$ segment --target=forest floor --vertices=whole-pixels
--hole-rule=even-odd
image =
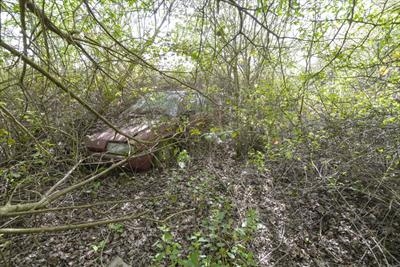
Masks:
[[[366,196],[360,196],[352,191],[326,185],[326,181],[312,182],[281,177],[274,177],[267,171],[262,173],[251,167],[230,157],[228,151],[219,154],[209,155],[193,161],[184,169],[153,170],[146,173],[128,173],[118,171],[54,204],[57,207],[122,199],[122,203],[112,203],[86,208],[44,213],[15,219],[14,227],[38,227],[63,225],[118,217],[148,211],[146,215],[140,218],[93,228],[62,232],[6,236],[7,246],[2,247],[3,262],[12,266],[106,266],[117,256],[131,266],[148,266],[154,263],[154,257],[159,252],[163,226],[168,227],[171,231],[175,244],[182,244],[181,250],[184,254],[190,237],[199,232],[205,235],[211,233],[205,227],[204,220],[209,219],[213,210],[218,209],[225,213],[226,223],[223,219],[218,222],[232,229],[242,226],[251,209],[257,214],[257,228],[246,247],[253,253],[257,266],[320,266],[343,265],[348,266],[385,265],[398,260],[399,256],[391,253],[400,247],[399,221],[394,221],[397,215],[393,215]],[[383,220],[392,223],[383,224]]]

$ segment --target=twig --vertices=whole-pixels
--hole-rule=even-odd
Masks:
[[[90,7],[87,0],[83,1],[89,13],[96,22],[111,39],[119,46],[123,49],[129,54],[133,56],[142,63],[142,65],[158,73],[164,77],[173,80],[190,89],[195,91],[207,99],[216,106],[220,107],[220,104],[218,103],[213,99],[195,87],[173,76],[169,75],[165,72],[159,69],[145,60],[143,57],[134,52],[119,41],[112,35],[109,31],[97,18]]]
[[[195,211],[195,208],[191,208],[193,209],[188,209],[177,212],[172,214],[168,216],[164,219],[160,220],[146,217],[147,220],[153,221],[159,223],[164,223],[173,217],[180,214],[189,212],[194,211]]]
[[[44,197],[46,197],[50,195],[57,187],[67,180],[74,170],[80,165],[83,160],[82,158],[78,163],[73,166],[66,174],[66,175],[53,186],[44,194]]]
[[[32,138],[38,147],[39,148],[46,154],[49,156],[51,156],[51,154],[45,149],[31,132],[20,122],[14,116],[5,106],[0,104],[0,110],[6,114],[7,116],[13,120],[15,124],[21,128],[23,132],[24,132]]]
[[[19,57],[25,62],[33,68],[39,72],[47,78],[63,91],[74,99],[86,109],[92,113],[109,127],[115,131],[123,136],[140,143],[144,143],[143,142],[123,132],[88,104],[88,103],[73,92],[59,80],[48,72],[42,68],[33,61],[11,46],[4,42],[5,41],[0,40],[0,47],[2,47],[8,51],[15,56]]]

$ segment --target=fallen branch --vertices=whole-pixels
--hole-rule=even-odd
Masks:
[[[31,234],[38,233],[57,232],[71,230],[81,229],[93,227],[107,224],[120,222],[133,219],[136,219],[150,213],[150,211],[144,211],[144,212],[137,214],[130,215],[114,219],[106,219],[97,221],[78,224],[65,225],[61,226],[48,227],[28,228],[6,228],[0,229],[0,234]],[[192,208],[193,209],[188,209],[173,213],[168,216],[164,219],[160,220],[145,217],[145,219],[156,222],[160,223],[164,223],[174,217],[181,214],[188,212],[194,211],[196,209]]]
[[[106,224],[115,223],[127,220],[136,219],[145,215],[151,211],[146,211],[141,213],[137,214],[130,215],[115,219],[110,219],[84,223],[59,226],[50,227],[28,228],[6,228],[0,229],[0,234],[31,234],[35,233],[56,232],[80,229],[93,227],[102,225]]]
[[[6,216],[10,213],[17,212],[33,210],[45,207],[53,201],[66,194],[86,184],[91,182],[96,179],[104,175],[113,169],[126,163],[130,158],[126,158],[126,159],[114,164],[108,168],[101,172],[79,183],[66,188],[60,191],[57,191],[48,196],[45,196],[39,201],[31,203],[13,204],[8,203],[0,208],[0,216]]]
[[[60,180],[45,193],[45,195],[46,197],[50,195],[56,188],[67,180],[76,168],[80,165],[83,160],[82,158],[78,163],[73,166],[61,180]]]
[[[144,156],[156,152],[164,147],[154,149],[154,147],[148,150],[138,154],[132,155],[112,165],[108,168],[101,172],[95,175],[83,180],[82,182],[72,185],[64,189],[48,194],[51,189],[52,192],[55,188],[55,186],[61,184],[59,183],[68,177],[68,173],[58,182],[44,195],[41,200],[32,203],[12,204],[8,203],[0,207],[0,217],[9,216],[16,213],[30,211],[44,208],[48,205],[55,200],[68,193],[78,189],[87,184],[99,178],[107,173],[112,170],[127,163],[127,161],[133,158]],[[70,172],[74,170],[74,166],[70,171]]]
[[[11,212],[4,215],[3,216],[11,217],[28,215],[45,213],[56,212],[75,209],[88,209],[97,206],[126,203],[138,201],[143,200],[153,200],[165,198],[165,196],[161,195],[160,196],[148,197],[141,197],[132,199],[112,200],[93,203],[73,206],[66,206],[54,208],[36,210],[32,210],[16,212]]]

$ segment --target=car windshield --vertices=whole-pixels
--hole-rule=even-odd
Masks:
[[[182,91],[164,91],[160,92],[155,92],[149,93],[141,97],[134,105],[130,107],[128,113],[139,114],[160,114],[175,117],[189,111],[193,111],[194,112],[203,110],[205,103],[205,99],[201,96],[199,94],[189,93]]]

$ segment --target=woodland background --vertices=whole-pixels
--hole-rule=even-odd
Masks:
[[[399,184],[400,160],[400,4],[393,0],[362,1],[244,0],[153,0],[107,1],[2,0],[0,6],[0,197],[0,264],[9,266],[54,265],[106,266],[116,255],[132,266],[259,266],[400,265]],[[83,143],[84,138],[99,121],[108,122],[147,91],[166,88],[197,91],[210,98],[219,114],[206,130],[193,131],[184,142],[184,150],[171,158],[169,167],[144,173],[129,173],[114,166],[91,169],[82,164],[88,156]],[[214,143],[204,136],[216,136],[219,141]],[[185,168],[178,168],[176,162],[185,162]]]

